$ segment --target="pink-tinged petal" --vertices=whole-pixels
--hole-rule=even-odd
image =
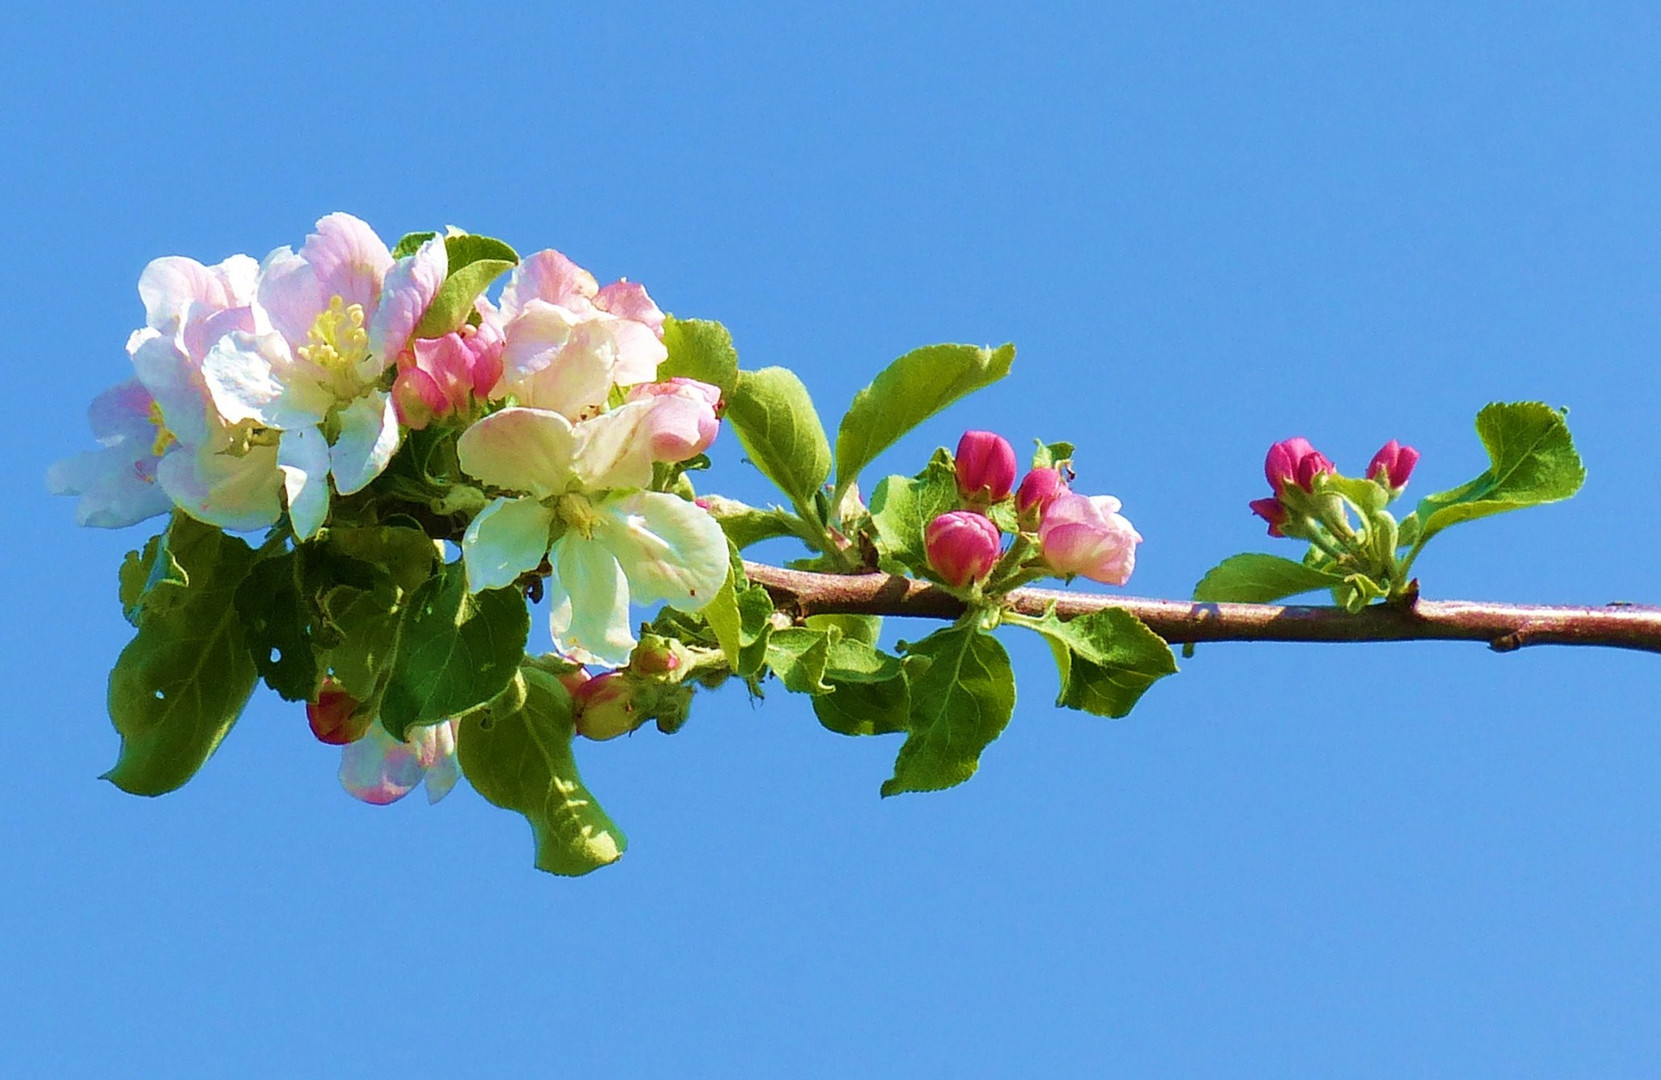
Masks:
[[[396,412],[389,395],[382,391],[373,391],[355,399],[338,413],[340,431],[330,451],[330,469],[334,477],[336,489],[343,495],[355,494],[383,472],[398,448],[400,433]]]
[[[577,320],[567,309],[534,299],[505,326],[503,359],[506,377],[511,380],[523,380],[549,367],[571,339]]]
[[[653,460],[671,463],[685,461],[705,451],[713,442],[719,430],[719,422],[716,411],[722,399],[719,387],[685,378],[675,378],[665,382],[642,384],[629,393],[629,401],[649,401],[653,409],[646,422],[646,432]]]
[[[277,456],[277,464],[283,475],[284,492],[294,533],[298,539],[305,540],[315,536],[326,520],[330,501],[328,478],[330,449],[321,431],[316,426],[285,430],[280,439]]]
[[[436,417],[444,414],[448,408],[447,396],[430,375],[416,367],[401,367],[391,392],[399,423],[413,430],[425,429]]]
[[[1039,530],[1041,548],[1046,562],[1056,573],[1067,576],[1079,575],[1108,584],[1124,585],[1134,568],[1135,546],[1143,540],[1128,521],[1117,513],[1121,503],[1111,496],[1086,497],[1069,493],[1057,498],[1046,511]]]
[[[624,571],[633,603],[648,604],[661,600],[681,610],[697,611],[710,601],[725,582],[729,571],[730,557],[724,533],[713,517],[705,510],[677,496],[653,492],[638,492],[600,502],[592,537],[605,546]]]
[[[596,306],[614,315],[645,324],[661,340],[665,315],[651,299],[641,284],[620,280],[600,289],[594,300]]]
[[[659,366],[667,357],[667,350],[657,335],[645,324],[623,319],[611,319],[588,324],[603,329],[612,342],[613,364],[612,381],[621,386],[629,386],[656,381]]]
[[[204,523],[235,531],[253,531],[274,525],[282,509],[283,474],[276,465],[277,447],[259,445],[240,457],[220,452],[215,448],[182,447],[163,456],[157,467],[157,480],[179,508]]]
[[[88,422],[94,436],[101,444],[109,445],[128,440],[143,442],[147,445],[155,440],[157,432],[151,413],[154,398],[139,380],[135,377],[102,392],[93,399],[88,409]]]
[[[470,335],[465,327],[461,332],[466,346],[473,356],[472,373],[472,391],[480,401],[486,400],[491,396],[504,374],[503,357],[505,342],[500,326],[485,320]]]
[[[257,293],[259,262],[246,254],[235,254],[210,268],[223,289],[224,307],[246,307],[253,303]]]
[[[496,499],[484,508],[468,526],[462,542],[462,549],[469,590],[475,592],[512,585],[521,575],[538,568],[549,549],[551,528],[554,522],[554,512],[534,498]]]
[[[477,421],[463,433],[456,445],[461,469],[483,483],[502,490],[527,492],[540,497],[564,492],[574,478],[572,464],[576,443],[570,422],[558,413],[537,409],[511,407]]]
[[[180,441],[198,447],[208,440],[210,433],[209,418],[213,411],[211,400],[199,369],[179,348],[174,338],[153,333],[140,333],[128,344],[137,377],[152,396],[160,409],[167,427]]]
[[[442,285],[448,273],[447,253],[443,237],[436,236],[427,241],[413,254],[398,261],[386,275],[378,306],[374,308],[368,324],[370,357],[359,374],[369,379],[392,364],[408,343],[415,329]]]
[[[47,473],[47,485],[54,494],[80,496],[76,511],[78,525],[118,529],[167,511],[172,501],[156,482],[157,446],[168,449],[168,442],[157,438],[159,431],[152,418],[153,398],[138,380],[130,380],[98,394],[88,409],[89,423],[102,448],[54,463]]]
[[[261,267],[257,290],[257,302],[276,332],[290,342],[303,343],[321,311],[327,308],[330,298],[324,294],[313,267],[287,246],[275,249],[267,256]]]
[[[650,483],[652,475],[651,443],[647,424],[653,414],[654,402],[640,401],[626,404],[578,424],[574,428],[575,445],[572,467],[585,490],[644,487]]]
[[[249,306],[228,308],[198,317],[193,316],[187,323],[180,335],[188,355],[201,358],[219,339],[232,332],[254,333],[259,325],[255,310]]]
[[[201,372],[214,406],[228,424],[251,421],[265,427],[284,429],[317,425],[325,418],[334,402],[332,392],[320,386],[310,377],[309,366],[294,360],[285,341],[275,334],[258,335],[233,333],[219,340],[202,360]]]
[[[140,297],[145,307],[147,325],[163,334],[176,335],[184,325],[186,317],[194,305],[217,302],[218,307],[229,307],[223,280],[210,269],[194,259],[180,256],[171,256],[152,260],[141,273],[138,286]]]
[[[584,313],[592,309],[592,301],[598,292],[597,282],[592,275],[559,252],[547,249],[526,257],[512,273],[501,295],[501,310],[506,319],[511,319],[523,311],[530,301],[539,300],[564,307],[574,312]]]
[[[393,259],[386,245],[365,222],[349,214],[333,213],[316,222],[316,232],[308,236],[299,256],[311,266],[324,305],[338,295],[346,306],[358,303],[366,313],[372,311],[381,295],[383,282],[393,265]]]
[[[452,791],[462,775],[457,754],[454,748],[453,720],[437,726],[449,729],[450,749],[447,753],[440,756],[433,766],[428,769],[424,782],[429,804],[436,804]]]
[[[625,665],[636,643],[629,618],[629,584],[620,565],[605,545],[573,531],[565,534],[549,553],[555,572],[546,585],[551,607],[550,624],[557,649],[580,662],[616,667]]]
[[[363,737],[343,749],[339,777],[342,785],[348,793],[365,802],[377,805],[387,805],[407,795],[421,780],[425,771],[411,745],[394,740],[378,719]]]

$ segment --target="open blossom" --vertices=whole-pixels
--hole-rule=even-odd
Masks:
[[[462,470],[491,487],[521,494],[494,499],[471,523],[461,544],[471,590],[508,586],[547,559],[554,571],[548,583],[553,636],[561,651],[581,662],[616,667],[625,664],[635,644],[628,606],[663,601],[686,612],[702,609],[726,581],[729,554],[721,527],[705,509],[671,494],[643,491],[653,474],[649,423],[655,402],[634,401],[575,424],[557,411],[511,407],[480,420],[461,435],[457,449]],[[549,544],[557,526],[562,527],[557,540]]]
[[[622,280],[601,288],[591,274],[555,250],[544,250],[524,259],[512,273],[495,308],[481,305],[485,321],[499,327],[504,341],[502,378],[495,390],[496,397],[513,396],[519,405],[559,412],[572,422],[592,417],[604,409],[613,386],[627,387],[652,382],[667,352],[661,340],[664,316],[640,285]]]
[[[1120,513],[1121,501],[1111,496],[1084,496],[1069,492],[1057,496],[1045,512],[1039,527],[1039,542],[1045,561],[1056,573],[1067,576],[1080,575],[1107,584],[1124,585],[1134,570],[1135,548],[1143,539]]]
[[[88,411],[89,424],[101,447],[55,463],[48,472],[48,487],[56,494],[79,496],[76,512],[77,524],[118,529],[170,510],[172,501],[155,477],[162,454],[171,447],[157,422],[159,411],[151,394],[136,380],[129,380],[96,396]]]
[[[461,774],[456,754],[457,720],[449,719],[434,724],[411,727],[404,743],[394,739],[377,719],[362,736],[343,748],[339,776],[342,786],[354,797],[374,805],[385,805],[399,800],[424,781],[429,803],[436,803],[452,790]]]
[[[389,393],[380,386],[382,375],[404,349],[449,269],[443,238],[434,236],[411,255],[395,262],[387,248],[365,222],[339,212],[323,218],[298,254],[284,246],[268,256],[260,271],[256,298],[270,325],[222,336],[207,352],[201,367],[215,406],[228,423],[250,422],[278,434],[277,457],[294,531],[302,540],[315,534],[325,521],[330,501],[329,478],[343,496],[361,490],[385,468],[400,443],[399,423]]]

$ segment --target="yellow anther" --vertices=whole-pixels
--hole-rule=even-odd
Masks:
[[[332,298],[328,307],[320,313],[307,334],[307,342],[296,350],[301,358],[329,371],[338,372],[350,369],[368,354],[368,335],[364,327],[364,309],[360,304],[346,305],[339,295]]]
[[[172,445],[177,441],[176,437],[165,425],[165,419],[158,402],[152,401],[148,411],[148,418],[157,430],[151,449],[152,456],[159,457]]]

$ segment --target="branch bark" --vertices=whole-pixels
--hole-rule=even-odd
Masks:
[[[1661,653],[1661,607],[1618,604],[1590,608],[1415,599],[1410,604],[1372,605],[1355,614],[1330,606],[1215,603],[1140,598],[1025,587],[1008,594],[1012,609],[1036,617],[1053,606],[1063,619],[1116,606],[1135,615],[1168,642],[1177,644],[1231,641],[1323,642],[1327,643],[1437,640],[1480,641],[1501,652],[1544,644],[1609,647]],[[745,562],[750,580],[767,588],[776,606],[794,616],[837,613],[952,619],[965,612],[962,602],[940,587],[921,581],[879,573],[843,576],[813,573]]]

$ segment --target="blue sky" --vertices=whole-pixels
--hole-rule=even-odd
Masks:
[[[1470,419],[1490,399],[1565,405],[1591,476],[1574,503],[1481,522],[1441,538],[1417,564],[1428,596],[1555,602],[1657,601],[1661,392],[1661,15],[1650,5],[843,4],[810,11],[791,5],[364,4],[154,4],[104,11],[8,10],[0,124],[11,256],[0,263],[14,396],[0,435],[21,504],[9,531],[7,784],[0,788],[0,1072],[7,1076],[283,1076],[404,1069],[420,1075],[763,1076],[1654,1076],[1661,1067],[1661,682],[1653,656],[1449,645],[1205,647],[1118,723],[1053,709],[1054,677],[1041,646],[1011,638],[1022,696],[973,782],[946,794],[877,799],[896,745],[831,736],[781,690],[754,705],[733,688],[705,698],[685,731],[579,747],[584,774],[633,841],[621,864],[574,882],[535,873],[525,824],[464,789],[439,806],[364,807],[347,799],[298,711],[263,691],[204,773],[179,794],[138,801],[95,779],[115,758],[103,681],[128,632],[114,598],[115,566],[148,533],[81,531],[39,480],[47,464],[86,445],[85,401],[124,375],[139,270],[162,253],[217,259],[300,241],[320,214],[348,209],[389,235],[452,223],[645,283],[665,310],[727,322],[748,367],[786,363],[803,376],[828,420],[892,356],[931,341],[1016,342],[1016,373],[904,441],[879,464],[908,473],[967,426],[1077,442],[1081,486],[1118,495],[1146,540],[1130,593],[1180,597],[1220,557],[1270,544],[1247,511],[1269,442],[1301,433],[1353,471],[1391,436],[1424,451],[1414,485],[1452,487],[1484,466]],[[763,484],[726,436],[717,444],[718,490],[760,500]]]

